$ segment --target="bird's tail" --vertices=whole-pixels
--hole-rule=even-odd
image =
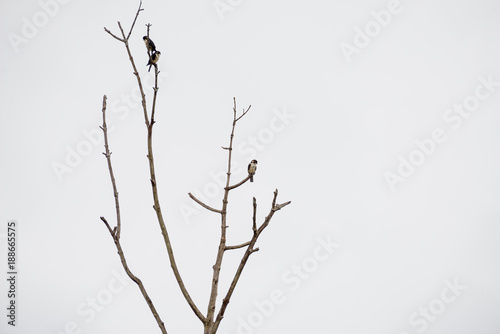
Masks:
[[[151,67],[153,64],[152,60],[151,62],[152,57],[154,54],[154,52],[151,53],[151,55],[148,51],[149,58],[149,62],[148,60],[147,67],[149,64],[148,72],[150,72]]]
[[[253,182],[253,175],[250,175],[250,182]]]

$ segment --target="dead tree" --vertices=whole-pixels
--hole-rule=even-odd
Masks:
[[[274,195],[269,213],[260,225],[256,222],[257,200],[253,198],[252,234],[249,241],[238,245],[226,245],[228,197],[230,192],[246,183],[250,178],[250,174],[239,182],[231,185],[231,167],[234,135],[237,122],[250,111],[250,106],[238,116],[235,99],[234,99],[232,127],[228,147],[221,147],[228,152],[228,157],[226,183],[221,208],[213,208],[202,202],[189,192],[190,197],[204,208],[221,215],[221,234],[216,258],[213,271],[211,290],[206,314],[202,313],[189,294],[178,269],[165,223],[158,195],[153,150],[153,127],[155,123],[155,111],[158,92],[158,66],[154,62],[155,74],[155,85],[153,89],[153,99],[151,111],[147,110],[146,98],[141,79],[129,46],[129,40],[138,17],[143,8],[141,2],[127,36],[118,21],[121,37],[104,28],[107,33],[124,44],[135,75],[142,99],[142,106],[147,133],[147,138],[149,170],[153,199],[153,205],[169,258],[171,267],[179,287],[186,301],[198,319],[202,322],[204,329],[204,334],[215,334],[224,315],[232,295],[250,255],[259,250],[255,245],[260,235],[269,224],[275,212],[291,203],[290,201],[281,204],[277,203],[278,190],[274,190]],[[165,326],[142,282],[130,269],[120,242],[121,230],[121,218],[118,192],[112,166],[106,121],[106,95],[104,95],[102,106],[103,122],[101,128],[104,135],[104,154],[106,158],[115,200],[116,218],[116,224],[113,228],[104,217],[99,217],[107,228],[115,244],[123,267],[130,279],[137,284],[162,333],[167,333]],[[245,249],[243,256],[223,299],[218,311],[216,305],[219,288],[219,279],[221,272],[221,265],[225,252],[239,249]],[[150,24],[147,24],[147,37],[149,40]],[[151,53],[148,49],[148,56],[151,60]]]

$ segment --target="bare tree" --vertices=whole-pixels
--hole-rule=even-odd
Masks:
[[[251,178],[250,174],[238,183],[231,185],[231,169],[233,142],[236,124],[249,112],[250,106],[238,116],[236,104],[236,99],[234,99],[232,127],[228,147],[221,147],[228,152],[228,157],[226,183],[221,208],[213,208],[204,203],[189,192],[191,198],[207,210],[220,214],[221,218],[221,234],[216,259],[214,264],[211,288],[206,315],[202,313],[189,294],[178,269],[161,209],[156,179],[153,149],[153,129],[157,95],[158,95],[158,76],[159,72],[157,64],[153,63],[155,70],[155,85],[153,89],[153,99],[151,111],[147,110],[146,98],[140,76],[134,61],[129,45],[129,40],[139,14],[143,10],[141,2],[127,36],[118,21],[121,37],[104,28],[107,33],[125,45],[141,95],[145,124],[147,128],[148,160],[153,199],[153,205],[169,258],[172,270],[182,294],[196,316],[202,322],[204,329],[204,334],[215,334],[224,315],[232,295],[250,255],[259,250],[255,245],[260,235],[269,224],[275,212],[291,203],[290,201],[281,204],[277,204],[278,189],[274,190],[274,195],[269,213],[260,225],[256,222],[257,202],[254,196],[253,201],[252,233],[249,241],[238,245],[226,245],[228,197],[230,192],[246,183]],[[123,267],[127,274],[138,286],[162,332],[167,333],[165,326],[142,282],[130,269],[120,242],[121,230],[121,218],[118,191],[111,160],[106,121],[106,98],[104,94],[102,108],[103,123],[101,127],[104,134],[104,152],[107,162],[115,200],[116,216],[116,225],[112,228],[105,217],[100,217],[107,228],[115,244]],[[246,249],[218,311],[216,307],[222,263],[225,252],[239,249]],[[150,24],[147,24],[147,38],[149,41]],[[151,50],[147,49],[150,61],[152,56]]]

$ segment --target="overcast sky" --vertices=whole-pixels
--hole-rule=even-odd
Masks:
[[[500,2],[492,0],[272,1],[217,0],[168,2],[145,0],[129,43],[151,106],[153,80],[142,38],[151,22],[150,36],[162,54],[159,62],[160,80],[154,142],[160,201],[181,274],[197,306],[205,313],[220,230],[219,216],[200,207],[187,196],[190,191],[211,206],[220,207],[227,152],[234,96],[239,112],[251,105],[250,112],[236,125],[233,182],[246,177],[246,166],[251,159],[259,160],[255,181],[230,192],[228,244],[245,243],[251,236],[252,196],[257,197],[259,222],[268,214],[274,189],[279,189],[278,203],[292,200],[292,204],[277,213],[258,241],[259,252],[252,254],[218,332],[222,334],[315,333],[333,334],[500,333],[500,277]],[[1,333],[81,334],[110,333],[161,333],[136,285],[126,277],[111,237],[99,217],[115,222],[114,200],[103,149],[101,108],[103,94],[107,94],[110,144],[122,211],[122,244],[131,268],[143,281],[170,333],[201,333],[203,328],[184,300],[172,274],[154,212],[146,156],[146,131],[134,75],[124,45],[105,33],[103,26],[119,35],[118,20],[128,32],[139,1],[24,0],[15,2],[0,0],[0,258],[7,278],[7,222],[17,222],[16,328],[7,324],[8,282],[0,279]],[[243,251],[227,253],[223,264],[219,300],[225,292]]]

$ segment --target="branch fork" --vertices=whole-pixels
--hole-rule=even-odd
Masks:
[[[211,292],[208,307],[204,334],[215,334],[223,317],[232,295],[250,255],[260,250],[255,245],[260,235],[269,224],[272,217],[276,211],[291,203],[290,201],[276,206],[276,200],[279,190],[275,190],[271,209],[268,215],[262,224],[257,228],[256,218],[257,202],[255,196],[253,199],[252,238],[248,241],[237,245],[230,246],[226,245],[227,220],[227,209],[229,192],[243,185],[250,179],[250,174],[236,184],[230,185],[233,143],[235,127],[238,121],[249,112],[251,106],[243,110],[241,115],[237,116],[236,99],[233,97],[233,118],[231,134],[230,135],[229,146],[222,146],[223,149],[228,151],[228,156],[226,184],[224,188],[224,195],[222,201],[222,209],[216,209],[209,206],[198,199],[191,193],[188,194],[194,201],[209,211],[215,212],[221,214],[221,235],[215,263],[213,266],[213,272]],[[222,301],[222,304],[218,312],[216,312],[216,303],[218,292],[218,287],[222,261],[225,251],[242,249],[246,248],[232,281]]]

